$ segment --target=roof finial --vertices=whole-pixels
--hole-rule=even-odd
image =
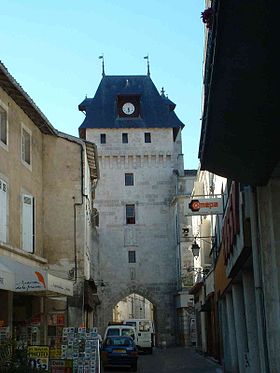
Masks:
[[[147,76],[150,76],[150,68],[149,59],[149,55],[147,54],[148,55],[143,58],[147,60]]]
[[[104,77],[105,76],[105,72],[104,59],[104,54],[103,54],[99,56],[99,59],[102,59],[102,76]]]
[[[161,96],[164,97],[165,97],[165,92],[164,87],[162,87],[161,92]]]

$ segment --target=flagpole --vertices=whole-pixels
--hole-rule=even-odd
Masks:
[[[106,76],[105,75],[105,69],[104,58],[104,54],[103,54],[99,56],[99,59],[102,59],[102,77]]]
[[[150,76],[150,68],[149,59],[149,55],[147,54],[148,55],[143,58],[147,60],[147,76]]]

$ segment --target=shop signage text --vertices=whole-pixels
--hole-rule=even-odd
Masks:
[[[39,369],[44,370],[48,370],[49,354],[49,347],[47,346],[28,346],[27,351],[28,358],[31,368]]]
[[[223,214],[223,207],[222,198],[220,197],[206,198],[202,197],[197,198],[199,197],[193,199],[187,204],[186,215],[212,215]]]

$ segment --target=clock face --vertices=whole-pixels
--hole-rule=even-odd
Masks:
[[[132,103],[128,102],[126,103],[122,106],[122,110],[126,115],[130,115],[134,113],[135,109],[135,107]]]

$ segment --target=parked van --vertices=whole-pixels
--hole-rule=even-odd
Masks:
[[[137,344],[136,339],[136,332],[134,327],[129,325],[125,325],[121,324],[122,325],[108,325],[108,327],[107,327],[104,335],[104,339],[109,336],[127,336],[132,337],[132,338],[135,342],[135,344]]]
[[[154,325],[153,321],[146,319],[128,319],[123,321],[123,324],[129,326],[127,325],[134,327],[136,332],[136,344],[140,350],[145,350],[149,352],[151,354],[155,345],[155,334]]]

